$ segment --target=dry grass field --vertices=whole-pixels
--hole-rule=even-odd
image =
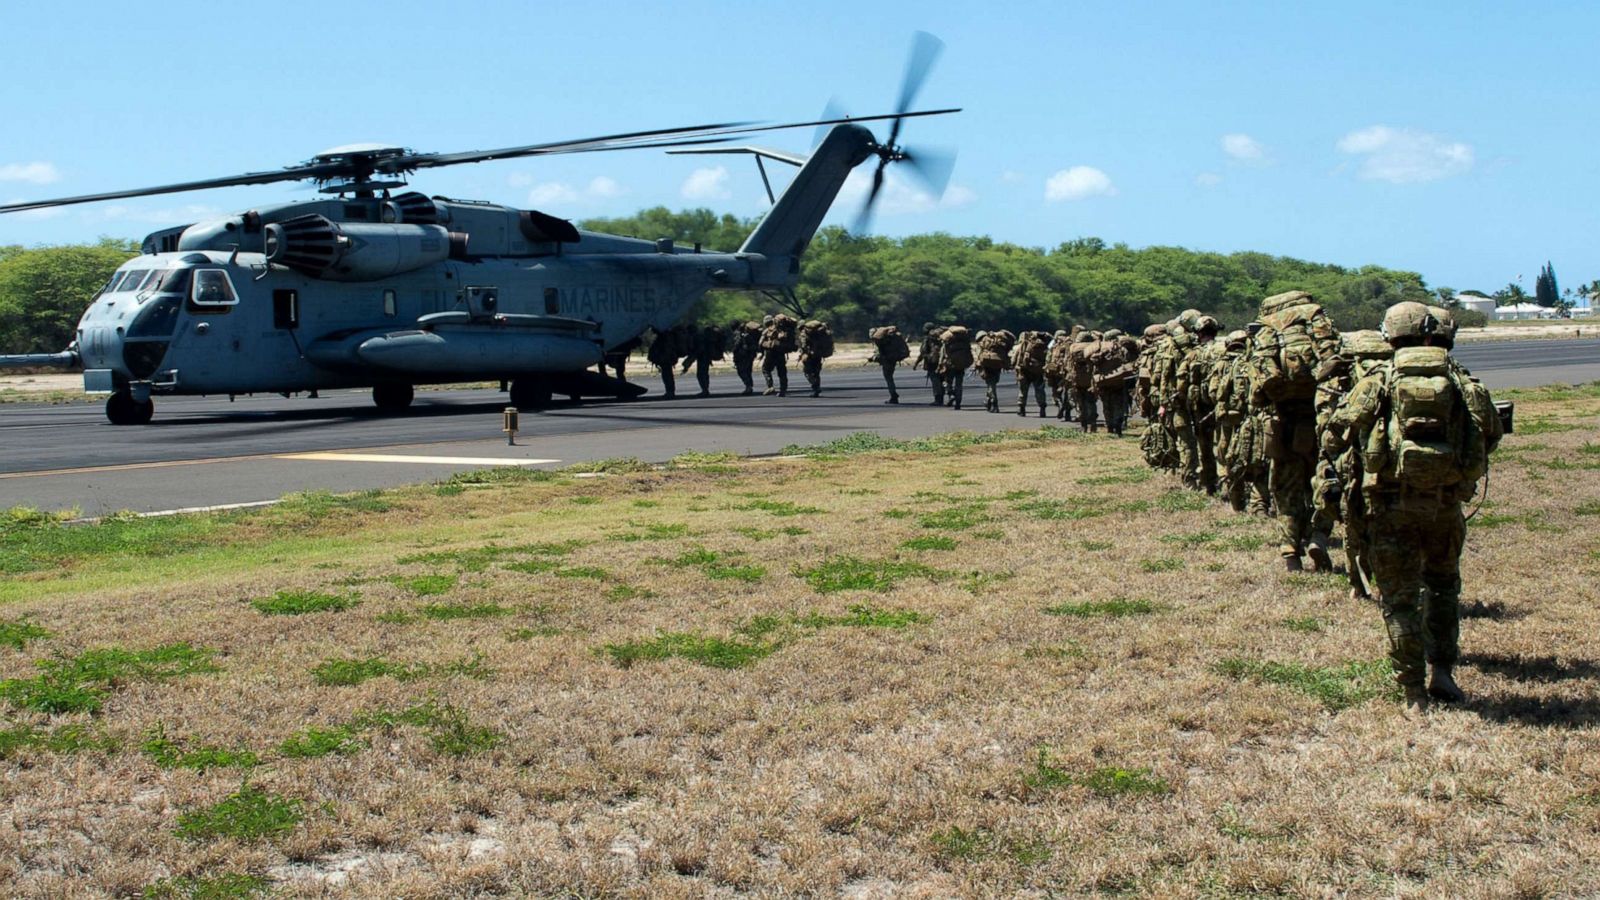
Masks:
[[[1144,471],[1135,443],[1049,430],[997,439],[954,436],[897,449],[859,436],[799,458],[756,462],[692,456],[663,471],[610,463],[602,478],[501,471],[381,494],[301,496],[253,514],[137,519],[70,528],[13,510],[0,530],[0,875],[5,896],[644,896],[765,895],[1552,896],[1600,894],[1600,389],[1522,392],[1518,431],[1496,457],[1489,500],[1472,523],[1465,566],[1464,707],[1406,717],[1387,680],[1380,616],[1334,577],[1280,573],[1264,520],[1234,514]]]

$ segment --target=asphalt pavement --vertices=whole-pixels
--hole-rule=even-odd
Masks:
[[[645,377],[652,394],[633,402],[588,401],[522,415],[517,445],[509,447],[499,425],[507,397],[493,390],[419,391],[413,409],[400,417],[379,414],[365,391],[324,392],[320,397],[158,398],[155,419],[149,426],[109,426],[98,404],[0,405],[0,507],[20,505],[98,515],[121,510],[147,512],[269,502],[288,492],[314,490],[346,491],[438,480],[456,472],[496,465],[556,466],[625,455],[656,463],[686,451],[730,451],[743,455],[779,454],[788,445],[819,443],[863,430],[904,438],[962,429],[980,431],[1040,425],[1036,412],[1024,420],[1015,416],[1016,388],[1008,374],[1001,383],[1003,414],[984,413],[982,383],[969,377],[963,411],[932,407],[930,390],[920,373],[900,369],[901,405],[890,406],[877,368],[825,370],[823,397],[811,398],[795,366],[789,396],[740,396],[741,386],[731,374],[714,375],[711,398],[697,398],[693,378],[680,378],[678,399],[659,399],[659,382]],[[1491,388],[1600,380],[1600,341],[1595,340],[1498,342],[1464,345],[1456,353]]]

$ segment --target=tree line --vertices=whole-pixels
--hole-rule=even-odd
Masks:
[[[1419,273],[1372,265],[1353,268],[1255,252],[1224,254],[1161,246],[1137,248],[1092,237],[1075,238],[1050,248],[996,241],[987,237],[931,233],[898,238],[852,235],[839,226],[821,229],[806,255],[794,298],[805,315],[826,320],[842,340],[861,340],[874,325],[893,324],[915,331],[926,321],[1018,330],[1075,325],[1136,331],[1191,307],[1216,315],[1229,329],[1249,322],[1261,298],[1294,288],[1313,292],[1342,328],[1376,328],[1387,306],[1406,299],[1454,304],[1456,293],[1449,288],[1430,289]],[[0,353],[53,352],[69,344],[81,312],[114,269],[138,250],[136,241],[103,238],[96,243],[29,248],[0,245]],[[697,242],[709,250],[736,250],[757,221],[703,209],[675,211],[657,206],[627,217],[584,220],[582,228],[650,239],[669,237],[686,246]],[[690,318],[706,324],[756,318],[778,309],[784,298],[737,291],[714,291],[695,307]],[[1547,267],[1540,275],[1545,297],[1554,291],[1554,273]],[[1462,310],[1462,325],[1481,324],[1482,315]]]

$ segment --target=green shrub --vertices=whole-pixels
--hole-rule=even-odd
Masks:
[[[318,612],[332,612],[348,610],[358,605],[360,601],[356,597],[349,595],[337,595],[312,591],[278,591],[273,597],[251,600],[251,605],[258,611],[267,615],[300,615]]]
[[[882,593],[893,589],[901,580],[917,577],[931,578],[939,575],[937,571],[919,563],[888,560],[864,560],[850,556],[835,556],[809,569],[796,572],[818,593],[831,593],[849,590],[868,590]]]
[[[213,806],[184,813],[178,817],[177,835],[190,840],[230,838],[246,842],[283,835],[291,831],[303,820],[303,805],[300,801],[282,797],[246,784],[238,791]]]
[[[618,667],[626,669],[641,661],[657,661],[672,658],[683,658],[699,664],[715,668],[743,668],[752,665],[777,649],[776,645],[707,636],[692,632],[660,632],[653,639],[604,645],[599,651],[610,658]]]

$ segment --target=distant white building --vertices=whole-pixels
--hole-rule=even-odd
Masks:
[[[1586,293],[1578,292],[1575,296],[1574,301],[1574,305],[1569,314],[1575,318],[1594,315],[1593,298]]]
[[[1492,297],[1479,297],[1471,295],[1457,295],[1456,299],[1460,308],[1482,313],[1487,317],[1494,318],[1496,302]]]
[[[1532,303],[1521,303],[1512,305],[1496,306],[1490,311],[1492,318],[1499,320],[1521,320],[1555,318],[1555,310]]]

